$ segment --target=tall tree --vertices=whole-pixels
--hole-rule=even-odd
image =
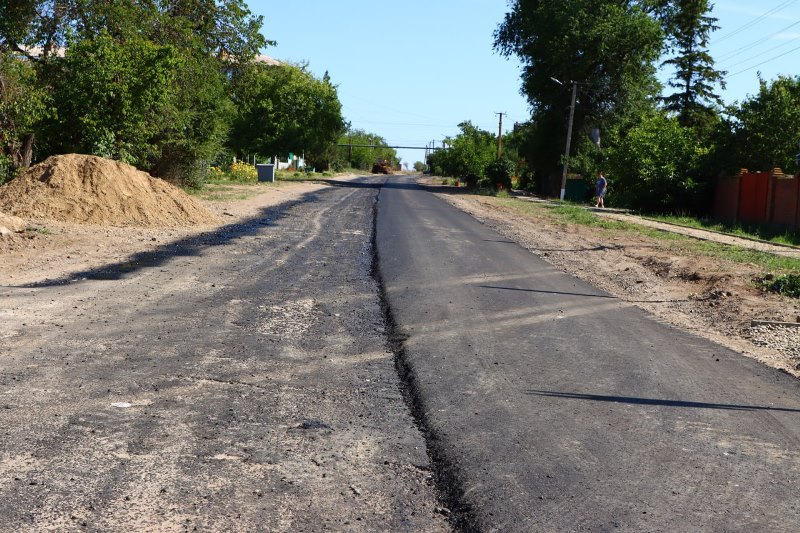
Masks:
[[[714,91],[716,84],[725,89],[724,77],[725,73],[714,68],[714,61],[708,51],[708,44],[711,33],[719,28],[715,24],[717,19],[708,15],[712,7],[707,0],[674,0],[667,8],[662,16],[668,35],[669,48],[675,55],[662,64],[675,67],[675,77],[667,83],[678,91],[664,98],[665,108],[676,113],[680,124],[685,127],[699,128],[702,132],[708,130],[716,119],[717,113],[713,105],[721,105],[722,101]]]
[[[312,75],[304,65],[287,65],[273,66],[260,63],[254,63],[236,68],[232,81],[232,93],[237,112],[233,127],[230,144],[234,152],[260,154],[264,156],[304,152],[307,159],[317,166],[325,166],[329,161],[322,160],[330,153],[329,149],[346,129],[336,88],[327,76],[320,80]]]
[[[140,166],[146,166],[157,134],[162,129],[161,118],[173,94],[172,86],[176,64],[176,55],[171,47],[157,46],[145,40],[128,41],[124,46],[102,31],[97,37],[81,41],[68,49],[64,59],[53,63],[48,70],[53,97],[58,106],[58,113],[49,124],[49,148],[58,153],[69,152],[88,153],[121,160]]]
[[[0,7],[0,48],[27,55],[30,60],[46,59],[66,46],[69,39],[78,40],[93,38],[103,32],[118,40],[144,37],[161,45],[172,45],[184,50],[188,48],[215,56],[226,61],[245,61],[256,55],[261,48],[274,43],[267,41],[260,33],[264,17],[252,15],[244,0],[151,0],[132,2],[120,2],[104,0],[5,0]]]
[[[642,107],[652,107],[660,88],[655,77],[655,63],[662,49],[663,35],[659,23],[650,13],[651,6],[641,2],[612,0],[513,0],[509,11],[495,33],[495,49],[506,55],[517,55],[523,63],[522,93],[526,95],[532,110],[532,128],[525,156],[540,178],[557,174],[566,134],[571,94],[568,87],[570,81],[580,81],[578,103],[575,110],[575,135],[585,134],[593,127],[608,128],[639,113]],[[552,78],[561,80],[567,87],[556,84]]]

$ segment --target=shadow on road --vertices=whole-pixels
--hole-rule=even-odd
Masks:
[[[321,194],[325,194],[327,190],[323,189],[305,194],[296,199],[261,209],[258,214],[248,219],[213,230],[162,245],[152,250],[136,253],[121,261],[67,274],[58,278],[33,283],[4,287],[34,288],[52,287],[87,280],[106,280],[115,281],[146,268],[158,267],[177,257],[198,257],[206,249],[218,246],[224,246],[237,239],[258,234],[265,227],[275,226],[285,216],[288,209],[305,202],[314,201]]]
[[[534,390],[528,390],[524,394],[531,395],[565,399],[572,399],[638,405],[647,405],[673,407],[728,410],[755,411],[774,411],[794,413],[800,413],[800,409],[780,407],[714,403],[659,399],[642,398],[636,397],[614,396]]]

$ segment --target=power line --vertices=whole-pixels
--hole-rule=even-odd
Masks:
[[[431,127],[442,128],[451,127],[451,124],[437,124],[415,123],[392,122],[380,121],[361,120],[351,119],[355,122],[367,124],[389,125],[410,126],[427,127]]]
[[[755,65],[739,71],[734,73],[727,76],[729,78],[743,73],[754,69],[765,64],[785,56],[793,52],[800,50],[800,46],[792,49]]]
[[[776,50],[783,48],[799,40],[800,40],[800,37],[798,37],[787,41],[779,45],[772,48],[766,50],[748,58],[726,66],[725,68],[729,68],[733,67],[750,62],[752,60],[765,55]]]
[[[774,8],[758,16],[750,21],[722,36],[714,43],[717,44],[734,36],[752,27],[771,15],[772,15],[784,9],[790,5],[797,2],[799,0],[787,0]]]
[[[800,21],[797,21],[778,31],[730,52],[723,54],[718,58],[718,62],[723,63],[729,59],[734,57],[744,50],[748,50],[753,48],[792,28],[800,24]]]

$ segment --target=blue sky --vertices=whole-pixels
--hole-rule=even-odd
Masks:
[[[506,59],[492,51],[493,33],[508,9],[504,0],[407,0],[400,2],[353,0],[334,2],[327,0],[249,0],[250,10],[265,17],[264,34],[279,43],[264,52],[283,61],[307,62],[311,70],[320,77],[327,70],[338,87],[344,115],[355,127],[377,133],[393,144],[423,146],[435,139],[438,147],[445,136],[457,133],[457,123],[467,119],[484,129],[496,132],[498,124],[497,112],[504,112],[504,130],[510,129],[514,121],[525,121],[528,115],[527,101],[519,93],[520,63],[514,58]],[[757,71],[768,81],[779,74],[800,75],[800,0],[718,0],[713,12],[721,28],[712,36],[711,51],[721,69],[729,71],[727,89],[720,92],[727,103],[742,99],[758,90]],[[399,150],[402,160],[409,163],[423,159],[423,151]]]

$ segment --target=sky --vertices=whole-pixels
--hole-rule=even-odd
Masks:
[[[338,89],[344,116],[353,126],[382,136],[392,145],[424,147],[434,141],[439,148],[443,139],[458,133],[458,123],[468,119],[482,129],[497,132],[500,111],[503,115],[503,130],[508,130],[529,117],[527,100],[519,93],[521,63],[514,57],[506,58],[493,51],[493,33],[509,8],[505,0],[411,0],[384,2],[377,0],[291,0],[249,0],[250,11],[264,17],[263,35],[278,43],[263,52],[282,61],[306,62],[312,72],[320,78],[327,70]],[[720,69],[728,72],[726,89],[718,91],[727,104],[758,92],[758,71],[768,81],[780,74],[800,75],[800,0],[718,0],[712,13],[720,27],[711,37],[710,51]],[[403,161],[410,164],[424,159],[424,150],[397,150]],[[663,82],[672,74],[668,71],[659,74]]]

